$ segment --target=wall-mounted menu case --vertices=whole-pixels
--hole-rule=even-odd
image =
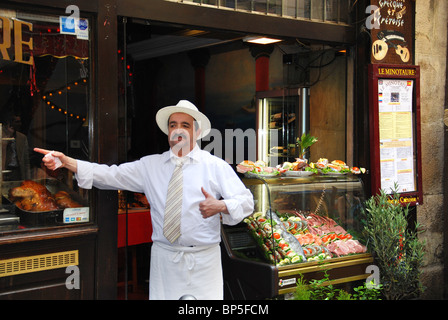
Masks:
[[[307,280],[322,276],[322,264],[329,270],[330,277],[336,284],[368,278],[364,270],[373,260],[362,240],[361,233],[362,228],[361,221],[362,209],[364,201],[364,190],[361,180],[350,175],[338,176],[315,176],[300,178],[244,179],[246,185],[254,195],[255,205],[255,213],[236,226],[222,226],[224,278],[226,283],[226,293],[229,298],[267,298],[294,291],[297,280],[301,273]]]
[[[371,170],[377,173],[371,177],[372,194],[378,193],[381,188],[385,193],[390,194],[396,191],[400,194],[399,200],[401,204],[415,206],[423,203],[423,194],[421,152],[421,136],[420,87],[420,70],[419,66],[408,65],[404,66],[398,65],[373,65],[369,65],[370,129]]]

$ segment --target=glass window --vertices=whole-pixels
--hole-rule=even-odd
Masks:
[[[284,1],[283,2],[283,16],[287,17],[291,17],[293,18],[297,17],[297,1],[295,0],[286,0]]]
[[[272,14],[280,16],[282,15],[282,0],[270,0],[272,1],[268,1],[268,7],[267,12],[270,14]]]
[[[254,11],[252,10],[258,11],[265,12],[266,6],[266,1],[261,1],[265,3],[260,3],[260,1],[254,1],[250,0],[238,0],[236,1],[237,5],[236,6],[237,10],[246,11]]]
[[[220,7],[224,7],[231,8],[235,9],[236,4],[236,0],[219,0],[218,4]]]
[[[61,151],[70,156],[80,159],[89,160],[89,132],[88,127],[90,99],[90,48],[89,19],[81,17],[77,19],[68,16],[44,15],[10,9],[0,8],[0,98],[2,149],[2,175],[0,180],[2,189],[2,214],[0,218],[0,230],[20,230],[43,226],[59,226],[92,221],[89,210],[88,192],[78,188],[73,175],[63,168],[49,172],[41,163],[43,155],[33,151],[34,147]],[[10,217],[11,224],[3,223],[5,217]]]
[[[311,19],[323,21],[324,19],[324,4],[323,0],[313,0],[315,1],[311,1]]]
[[[310,19],[318,21],[348,24],[350,1],[346,0],[166,0],[169,1],[183,3],[190,3],[202,5],[216,6],[220,8],[231,8],[240,11],[269,14],[284,17],[302,19]]]
[[[259,124],[257,129],[259,130],[257,159],[267,162],[271,166],[276,166],[287,161],[293,162],[300,155],[296,145],[297,139],[304,133],[308,133],[309,129],[309,88],[304,87],[290,90],[276,90],[261,92],[257,94]],[[310,158],[308,153],[305,158]]]
[[[311,14],[311,0],[298,0],[298,17],[302,18],[306,18],[309,19]]]
[[[338,21],[339,1],[337,0],[327,0],[326,3],[325,20],[328,21],[336,22]]]

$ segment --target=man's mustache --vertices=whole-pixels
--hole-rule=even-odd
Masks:
[[[176,140],[180,137],[182,137],[184,139],[188,139],[189,135],[181,132],[182,133],[173,133],[171,136],[170,140]]]

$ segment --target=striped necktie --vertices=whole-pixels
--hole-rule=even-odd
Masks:
[[[183,185],[183,181],[182,168],[185,159],[179,159],[176,164],[174,171],[168,186],[167,198],[166,202],[165,211],[163,232],[165,237],[172,243],[181,235],[180,226],[182,206]]]

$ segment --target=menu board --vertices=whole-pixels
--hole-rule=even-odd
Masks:
[[[394,188],[395,184],[398,184],[398,193],[416,191],[414,155],[413,136],[413,119],[412,112],[413,90],[414,80],[387,79],[378,79],[378,111],[380,162],[381,188],[387,193],[391,193]]]
[[[399,201],[404,205],[418,205],[423,203],[421,156],[420,98],[420,71],[419,66],[409,65],[390,65],[370,64],[369,69],[369,111],[370,153],[371,190],[373,194],[378,193],[380,189],[389,195],[396,190],[400,194]]]

